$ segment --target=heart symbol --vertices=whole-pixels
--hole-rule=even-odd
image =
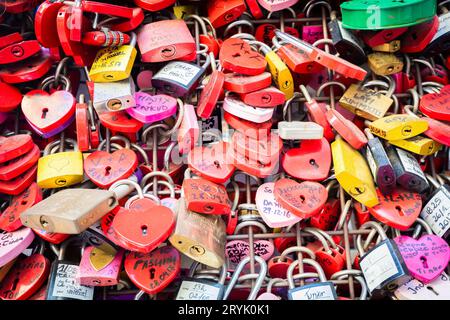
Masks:
[[[50,269],[50,264],[47,258],[40,254],[34,254],[30,256],[19,260],[14,265],[9,271],[7,275],[0,284],[0,296],[5,300],[26,300],[38,290],[43,284],[47,280]]]
[[[301,218],[307,218],[316,215],[324,206],[328,197],[328,192],[326,188],[320,184],[316,182],[304,181],[306,182],[299,183],[290,179],[284,178],[275,182],[274,188],[275,198],[281,205],[283,207]]]
[[[235,167],[227,161],[227,151],[229,147],[228,143],[221,141],[221,142],[206,146],[199,146],[192,149],[188,156],[188,165],[195,173],[204,178],[216,183],[224,183],[230,178],[235,169]]]
[[[26,153],[32,149],[34,145],[31,136],[27,134],[22,134],[18,135],[7,137],[0,136],[0,163],[2,163],[18,157]]]
[[[300,221],[301,218],[293,214],[289,211],[285,209],[279,204],[275,198],[274,193],[274,187],[275,183],[269,182],[270,183],[265,183],[259,186],[256,195],[255,200],[259,213],[267,225],[272,228],[277,228],[286,227],[294,224]]]
[[[21,106],[27,121],[41,132],[45,133],[54,129],[67,122],[75,113],[76,100],[70,92],[62,90],[56,91],[50,95],[50,94],[42,90],[33,90],[24,95]]]
[[[440,275],[447,267],[450,257],[450,249],[447,243],[441,238],[435,235],[423,235],[419,240],[406,236],[399,236],[394,239],[409,271],[413,277],[425,283],[428,283],[440,276]]]
[[[0,232],[0,268],[21,254],[32,242],[34,238],[34,234],[30,228],[22,228],[13,232]]]
[[[127,113],[136,119],[144,123],[150,123],[162,120],[167,118],[175,114],[177,109],[177,100],[170,96],[162,94],[155,95],[153,96],[144,92],[138,92],[134,95],[136,103],[136,106],[131,108],[125,109]]]
[[[372,216],[381,222],[399,230],[406,230],[415,222],[421,211],[422,207],[422,200],[420,194],[408,191],[401,188],[397,188],[390,195],[383,195],[377,187],[377,195],[380,203],[368,209]]]
[[[249,255],[249,243],[245,241],[241,240],[235,240],[227,242],[225,249],[225,253],[231,263],[238,264],[241,260]],[[274,247],[273,243],[267,240],[255,240],[254,243],[254,254],[262,258],[266,261],[271,258],[274,252]]]
[[[133,247],[135,251],[146,253],[153,250],[169,237],[175,227],[175,217],[171,209],[160,205],[154,205],[151,210],[132,208],[128,209],[120,208],[113,220],[111,227],[118,238],[129,247]]]
[[[98,186],[102,188],[108,188],[115,182],[121,179],[126,179],[136,170],[138,163],[137,157],[134,151],[129,149],[121,149],[110,153],[103,151],[96,151],[89,155],[84,161],[84,170],[88,178]]]
[[[178,251],[174,248],[170,246],[165,246],[156,249],[149,253],[130,252],[126,258],[124,264],[125,270],[131,281],[140,289],[150,294],[155,294],[161,291],[170,284],[180,271],[180,256]]]
[[[439,93],[425,94],[420,100],[419,107],[420,111],[431,118],[438,120],[450,121],[450,105],[449,107],[450,99],[450,85],[446,85],[441,89]]]
[[[298,179],[312,181],[321,181],[327,178],[328,176],[331,165],[331,151],[329,142],[324,138],[317,140],[302,140],[299,147],[290,149],[286,152],[282,161],[282,165],[286,173]]]
[[[48,167],[54,169],[59,172],[70,164],[70,161],[66,158],[57,158],[53,159],[49,159],[51,160],[48,162]]]
[[[262,55],[252,49],[250,45],[244,40],[237,38],[229,38],[222,43],[219,55],[220,62],[223,68],[227,70],[246,75],[257,75],[263,73],[268,63]]]

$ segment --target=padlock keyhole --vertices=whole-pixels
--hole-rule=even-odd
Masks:
[[[316,159],[310,159],[309,163],[313,166],[313,167],[318,168],[318,166],[315,160]]]
[[[300,195],[300,199],[302,203],[304,203],[306,199],[304,195]]]
[[[155,275],[155,268],[150,268],[150,279],[154,279]]]
[[[25,201],[21,201],[21,205],[26,205],[28,202],[24,200]]]
[[[142,225],[141,227],[142,235],[146,236],[148,233],[148,229],[147,225]]]
[[[240,53],[236,53],[232,55],[233,58],[237,58],[241,56],[241,54]]]
[[[422,263],[424,268],[430,268],[428,267],[427,258],[425,256],[421,256],[420,259]]]
[[[400,206],[396,206],[395,209],[399,212],[397,213],[401,216],[405,216],[404,215],[402,208]]]
[[[428,286],[426,288],[431,291],[437,296],[440,294],[434,290],[436,289],[432,288],[434,287]]]
[[[220,162],[216,160],[215,159],[214,164],[216,167],[216,168],[220,169],[221,167]]]
[[[48,108],[44,108],[43,110],[42,108],[42,114],[41,118],[44,119],[46,118],[46,114],[48,113],[49,109]]]
[[[109,176],[110,174],[110,172],[112,168],[110,166],[106,166],[108,167],[105,167],[105,176]]]

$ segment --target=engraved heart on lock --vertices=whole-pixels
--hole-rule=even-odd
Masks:
[[[294,224],[300,221],[301,218],[293,214],[288,210],[284,209],[278,202],[275,198],[274,193],[274,187],[275,183],[271,182],[263,184],[259,186],[256,194],[255,201],[259,213],[267,225],[272,228],[277,228],[286,227]]]
[[[371,208],[368,208],[369,212],[379,221],[399,230],[406,230],[415,222],[421,211],[422,207],[422,200],[420,194],[408,191],[401,188],[396,188],[390,195],[383,195],[377,187],[377,195],[379,200],[379,204]]]
[[[51,159],[48,163],[48,167],[53,169],[57,171],[60,171],[67,167],[71,163],[68,159],[64,158],[58,158],[56,159]]]
[[[138,163],[138,159],[134,151],[129,149],[121,149],[110,153],[103,151],[96,151],[90,154],[84,161],[84,171],[87,177],[98,186],[102,188],[107,188],[118,180],[127,178],[136,170]]]
[[[228,241],[225,247],[225,254],[228,258],[231,263],[237,264],[243,259],[249,255],[250,246],[247,241],[239,240]],[[267,240],[254,240],[254,254],[262,258],[267,261],[272,256],[274,252],[274,248],[273,243]]]
[[[316,215],[323,207],[328,197],[328,192],[326,188],[320,184],[316,182],[304,181],[306,182],[299,183],[290,179],[284,178],[275,182],[274,188],[275,198],[281,205],[283,207],[301,218],[307,218]]]
[[[136,119],[144,123],[151,123],[165,119],[175,114],[177,109],[177,100],[170,96],[162,94],[155,95],[153,96],[144,92],[138,92],[134,95],[136,103],[136,106],[131,108],[126,109],[127,113]]]
[[[442,272],[446,269],[450,258],[450,249],[447,243],[441,238],[435,235],[423,235],[419,240],[406,236],[400,236],[395,238],[394,240],[412,276],[422,282],[428,283],[439,277]]]
[[[169,285],[179,273],[180,269],[180,254],[176,249],[170,246],[163,246],[149,253],[130,252],[126,258],[124,264],[125,270],[130,279],[138,288],[150,294],[155,294],[161,291]]]
[[[76,101],[70,92],[62,90],[56,91],[54,93],[50,94],[42,90],[33,90],[24,95],[22,102],[22,111],[30,124],[41,132],[45,133],[58,128],[61,124],[65,123],[74,115],[75,111]]]

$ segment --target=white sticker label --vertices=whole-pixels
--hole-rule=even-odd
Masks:
[[[209,130],[214,129],[218,130],[219,126],[218,125],[218,116],[214,116],[202,121],[198,121],[199,127],[201,127],[202,132],[205,132]],[[202,141],[205,142],[210,142],[214,140],[215,139],[214,136],[210,135],[205,135],[203,136],[202,137]]]
[[[377,167],[373,156],[371,151],[369,147],[367,147],[366,150],[366,158],[372,173],[372,174],[375,180],[376,178],[376,169]]]
[[[367,254],[360,262],[360,266],[368,286],[369,291],[371,292],[386,280],[395,275],[399,272],[396,264],[393,258],[389,247],[387,243],[382,243],[377,247]]]
[[[437,193],[429,200],[422,210],[420,215],[431,228],[434,233],[442,238],[449,229],[450,227],[450,193],[445,187],[441,187]]]
[[[448,275],[443,272],[440,277],[427,284],[424,284],[418,280],[413,278],[397,289],[394,293],[397,299],[404,300],[450,300],[450,279]]]
[[[400,160],[404,167],[405,171],[412,173],[421,177],[425,180],[426,180],[426,178],[418,163],[418,162],[414,156],[407,152],[401,149],[397,148],[397,152],[399,156]]]
[[[334,288],[331,284],[318,283],[316,284],[306,286],[290,292],[290,299],[293,300],[335,300],[336,296]]]
[[[181,285],[179,291],[177,295],[176,300],[218,300],[220,292],[220,288],[215,286],[200,282],[184,280]]]
[[[183,86],[187,87],[195,77],[203,69],[196,65],[187,63],[179,62],[173,62],[168,64],[163,68],[159,71],[157,73],[153,78],[154,79],[161,80],[166,79],[180,84]]]
[[[447,33],[450,32],[450,13],[447,13],[440,16],[439,17],[439,25],[437,33],[436,33],[431,41],[433,41],[438,38]]]
[[[69,298],[80,300],[93,300],[94,288],[92,287],[84,286],[77,283],[76,276],[78,272],[79,268],[77,265],[73,265],[69,264],[59,263],[57,269],[52,296],[56,297],[60,297]]]

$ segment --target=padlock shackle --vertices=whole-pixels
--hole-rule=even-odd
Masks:
[[[150,161],[148,155],[142,147],[135,143],[131,143],[130,146],[131,150],[139,152],[139,153],[142,157],[145,165],[150,165]]]
[[[319,97],[321,96],[325,88],[329,87],[330,86],[336,86],[340,87],[343,91],[344,93],[346,89],[346,88],[344,84],[340,82],[336,81],[328,81],[324,83],[317,89],[316,94],[316,96]]]
[[[326,276],[322,268],[318,262],[312,259],[306,258],[302,260],[303,264],[306,264],[311,266],[315,268],[317,272],[320,282],[325,282],[327,281]],[[299,262],[298,260],[294,260],[289,266],[287,272],[287,278],[289,285],[289,289],[294,289],[295,285],[293,277],[293,273]]]
[[[325,1],[319,1],[311,0],[313,1],[309,1],[305,6],[303,11],[305,11],[306,9],[305,15],[308,19],[310,17],[311,11],[313,8],[319,5],[324,6],[327,10],[328,8],[328,13],[331,14],[332,10],[332,9],[329,3]]]
[[[225,263],[224,263],[220,269],[220,271],[219,282],[217,283],[224,285],[226,280],[227,272],[227,267]],[[194,278],[197,269],[200,264],[201,263],[197,261],[193,261],[193,263],[192,263],[188,273],[188,277],[190,277]],[[212,269],[210,270],[206,270],[209,271],[215,271],[218,269]]]
[[[282,110],[283,114],[283,120],[286,121],[286,117],[291,106],[292,101],[301,97],[301,94],[298,92],[294,92],[293,96],[289,99],[284,102]]]
[[[257,263],[259,263],[260,267],[259,274],[255,283],[251,290],[247,300],[255,300],[260,289],[265,279],[267,272],[267,265],[265,260],[255,254],[254,258]],[[236,283],[238,279],[240,274],[244,268],[244,266],[250,263],[250,257],[246,257],[240,261],[235,270],[226,288],[223,296],[223,300],[227,300],[227,299]]]
[[[231,181],[232,187],[233,185],[234,194],[233,201],[231,209],[231,211],[235,211],[237,208],[239,204],[240,191],[239,186],[235,181]]]
[[[175,198],[175,189],[173,185],[166,181],[162,180],[158,180],[156,181],[157,185],[161,185],[165,186],[169,189],[170,193],[170,198]],[[151,182],[143,188],[144,196],[146,195],[144,194],[148,194],[149,190],[149,189],[153,187],[153,182]],[[159,198],[156,193],[155,197]]]
[[[430,62],[423,59],[422,59],[414,58],[416,59],[412,59],[412,62],[417,64],[421,64],[425,66],[430,70],[432,75],[435,76],[437,75],[436,72],[435,68],[433,66]]]
[[[238,27],[246,26],[250,28],[250,34],[253,34],[255,29],[253,23],[247,20],[237,20],[235,21],[230,23],[226,28],[223,33],[223,36],[225,39],[233,28]]]
[[[338,221],[337,228],[339,230],[341,230],[346,222],[348,214],[352,204],[352,200],[350,199],[346,201],[344,206],[345,207],[341,208],[341,213],[340,217]]]
[[[182,100],[178,98],[177,97],[178,108],[178,112],[175,124],[173,126],[171,129],[164,129],[167,131],[163,131],[161,133],[158,127],[158,132],[163,136],[170,136],[180,128],[184,115],[184,104]]]
[[[141,186],[136,182],[132,181],[128,179],[123,179],[115,182],[107,189],[114,192],[115,191],[114,189],[122,185],[125,185],[133,187],[136,191],[139,197],[139,198],[143,198],[143,192]],[[119,201],[120,199],[116,193],[116,195]]]
[[[174,148],[178,147],[178,141],[172,141],[167,147],[164,153],[163,162],[163,169],[168,172],[169,172],[170,163],[171,155],[173,150],[178,151],[175,153],[179,155],[179,148],[177,149]]]
[[[302,229],[302,231],[308,233],[316,238],[321,242],[323,247],[327,253],[331,253],[332,252],[327,241],[319,231],[318,233],[318,229],[310,227],[306,227]]]
[[[294,246],[287,248],[283,251],[279,257],[279,259],[284,260],[286,260],[286,258],[289,254],[298,253],[300,252],[308,255],[311,259],[315,260],[316,258],[316,256],[314,252],[310,249],[306,247],[302,246]]]
[[[191,14],[184,17],[185,22],[186,21],[192,20],[195,22],[193,23],[198,23],[200,26],[201,32],[203,35],[207,35],[208,34],[205,21],[199,16],[195,14]]]
[[[161,200],[157,197],[151,194],[146,193],[145,192],[141,198],[139,194],[130,197],[123,206],[127,209],[129,209],[132,203],[136,200],[146,198],[154,201],[159,205],[161,204]]]
[[[171,184],[173,185],[175,184],[172,178],[167,172],[161,171],[153,171],[148,173],[142,178],[140,186],[144,189],[146,185],[148,180],[151,178],[156,177],[161,177],[163,178]],[[152,168],[155,169],[157,168]]]
[[[235,229],[234,234],[238,234],[238,233],[242,228],[247,227],[256,227],[260,229],[263,233],[267,233],[267,229],[265,225],[263,223],[256,221],[252,220],[254,221],[245,221],[238,223]]]

